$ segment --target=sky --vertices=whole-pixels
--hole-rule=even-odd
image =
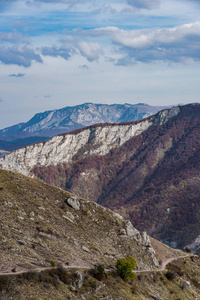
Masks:
[[[0,125],[0,129],[22,122],[28,121],[35,113],[81,104],[87,102],[110,104],[117,103],[128,103],[135,104],[141,102],[151,105],[173,105],[200,102],[200,0],[73,0],[0,0]]]

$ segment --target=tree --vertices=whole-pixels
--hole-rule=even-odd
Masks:
[[[136,260],[131,256],[127,256],[127,257],[120,259],[117,260],[116,267],[118,275],[125,281],[129,280],[127,279],[132,279],[132,280],[136,279],[136,275],[137,274],[133,273],[134,268],[135,270],[136,264]]]

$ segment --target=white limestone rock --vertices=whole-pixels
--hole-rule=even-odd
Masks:
[[[151,242],[149,238],[149,237],[146,232],[142,232],[141,235],[141,241],[145,246],[150,247],[151,247]]]
[[[74,273],[76,274],[76,278],[72,285],[72,287],[77,288],[79,288],[79,290],[82,286],[84,281],[84,277],[85,277],[83,272],[77,271]]]
[[[116,125],[101,127],[101,126],[89,129],[87,128],[78,133],[71,133],[64,135],[54,137],[46,142],[38,143],[17,150],[10,153],[3,158],[0,159],[0,167],[9,170],[16,171],[25,175],[29,175],[31,170],[37,165],[45,166],[54,165],[61,163],[68,163],[72,161],[74,156],[85,146],[91,145],[93,147],[88,147],[90,150],[84,153],[85,156],[94,154],[103,155],[107,154],[114,147],[120,146],[132,137],[138,135],[151,126],[152,124],[151,120],[146,120],[138,123],[139,124]]]
[[[76,197],[72,197],[67,199],[67,204],[71,207],[76,210],[80,210],[80,202]]]
[[[88,253],[90,253],[90,251],[87,247],[83,246],[82,245],[82,250],[83,250]]]
[[[155,254],[156,254],[154,249],[152,247],[148,247],[147,250],[149,253],[151,257],[153,263],[155,267],[159,267],[160,265],[157,259],[156,258]]]
[[[136,240],[137,242],[146,247],[146,249],[148,252],[152,260],[152,262],[155,267],[159,267],[159,263],[157,259],[156,260],[155,251],[152,247],[151,244],[149,237],[146,232],[144,232],[140,233],[132,224],[129,220],[126,220],[125,223],[126,232],[128,236]]]
[[[37,143],[14,151],[2,158],[0,158],[0,167],[9,170],[16,171],[25,175],[30,175],[30,171],[37,165],[44,166],[56,165],[60,163],[69,163],[73,161],[75,155],[82,151],[83,157],[94,154],[101,155],[105,155],[115,147],[121,146],[131,138],[139,135],[153,124],[158,125],[164,124],[166,122],[172,117],[178,114],[181,108],[177,107],[173,107],[169,110],[164,110],[156,115],[132,124],[129,123],[94,127],[88,128],[87,127],[78,133],[68,133],[64,135],[56,136],[45,142]]]
[[[119,214],[115,212],[113,212],[113,214],[117,219],[122,220],[123,220],[123,217]]]
[[[186,246],[189,247],[192,251],[194,253],[198,251],[200,251],[200,235],[189,245]]]
[[[137,229],[133,227],[132,222],[131,224],[130,220],[126,220],[125,222],[125,226],[126,232],[128,236],[134,238],[136,241],[141,242],[141,237],[140,233]]]
[[[165,124],[170,118],[176,116],[180,112],[180,108],[177,106],[172,107],[171,109],[167,109],[163,110],[158,113],[158,117],[155,123],[161,125]]]

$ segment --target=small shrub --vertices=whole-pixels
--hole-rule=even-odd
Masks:
[[[191,253],[191,249],[187,246],[182,250],[187,253]]]
[[[127,281],[129,279],[134,280],[136,279],[136,275],[137,274],[133,273],[134,268],[135,270],[136,264],[136,260],[131,256],[127,256],[127,257],[120,259],[117,260],[116,267],[118,275],[125,281]]]
[[[89,284],[92,289],[96,289],[96,281],[95,283],[94,279],[91,278],[91,280],[90,278],[88,282]]]
[[[60,281],[61,281],[65,284],[70,284],[72,280],[70,274],[64,269],[62,265],[58,265],[57,269],[55,271],[57,276],[59,277]]]
[[[59,285],[60,284],[58,276],[54,275],[53,278],[53,283],[52,283],[57,289]]]
[[[169,280],[171,281],[172,280],[175,278],[175,274],[173,272],[169,271],[168,270],[166,274],[165,272],[165,277]]]
[[[50,262],[51,266],[51,267],[55,267],[55,262],[51,260]]]
[[[93,277],[100,281],[102,281],[106,274],[105,275],[105,270],[103,265],[99,264],[100,265],[95,265],[95,269],[93,271]]]
[[[66,272],[62,264],[58,264],[57,267],[57,271],[62,274],[65,274]]]
[[[48,270],[43,270],[45,271],[41,271],[39,274],[39,280],[40,282],[51,283],[49,284],[53,285],[53,279],[51,275],[52,274],[49,274]]]
[[[191,261],[194,262],[195,262],[195,260],[194,256],[190,256]]]
[[[173,266],[173,272],[179,276],[183,276],[184,274],[184,269],[183,271],[180,267],[176,266]]]
[[[38,278],[38,274],[37,273],[33,271],[29,271],[29,272],[23,274],[23,277],[27,279],[27,280],[31,280],[31,281],[39,279]]]
[[[137,278],[140,282],[142,280],[142,276],[140,275],[138,275]]]

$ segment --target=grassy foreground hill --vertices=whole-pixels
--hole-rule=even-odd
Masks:
[[[144,233],[138,232],[130,223],[108,209],[102,207],[96,203],[84,200],[69,193],[36,180],[16,173],[0,170],[0,225],[1,229],[0,258],[0,299],[5,300],[11,299],[22,300],[33,299],[37,300],[52,299],[135,299],[199,299],[200,291],[200,262],[199,257],[195,256],[184,257],[184,253],[170,248],[152,239],[153,250],[149,237]],[[129,255],[133,256],[137,262],[137,280],[125,282],[116,274],[115,267],[117,259]],[[163,264],[167,260],[174,261],[167,265],[168,270],[163,271],[161,265],[157,264],[159,259]],[[97,267],[104,264],[105,273]]]

